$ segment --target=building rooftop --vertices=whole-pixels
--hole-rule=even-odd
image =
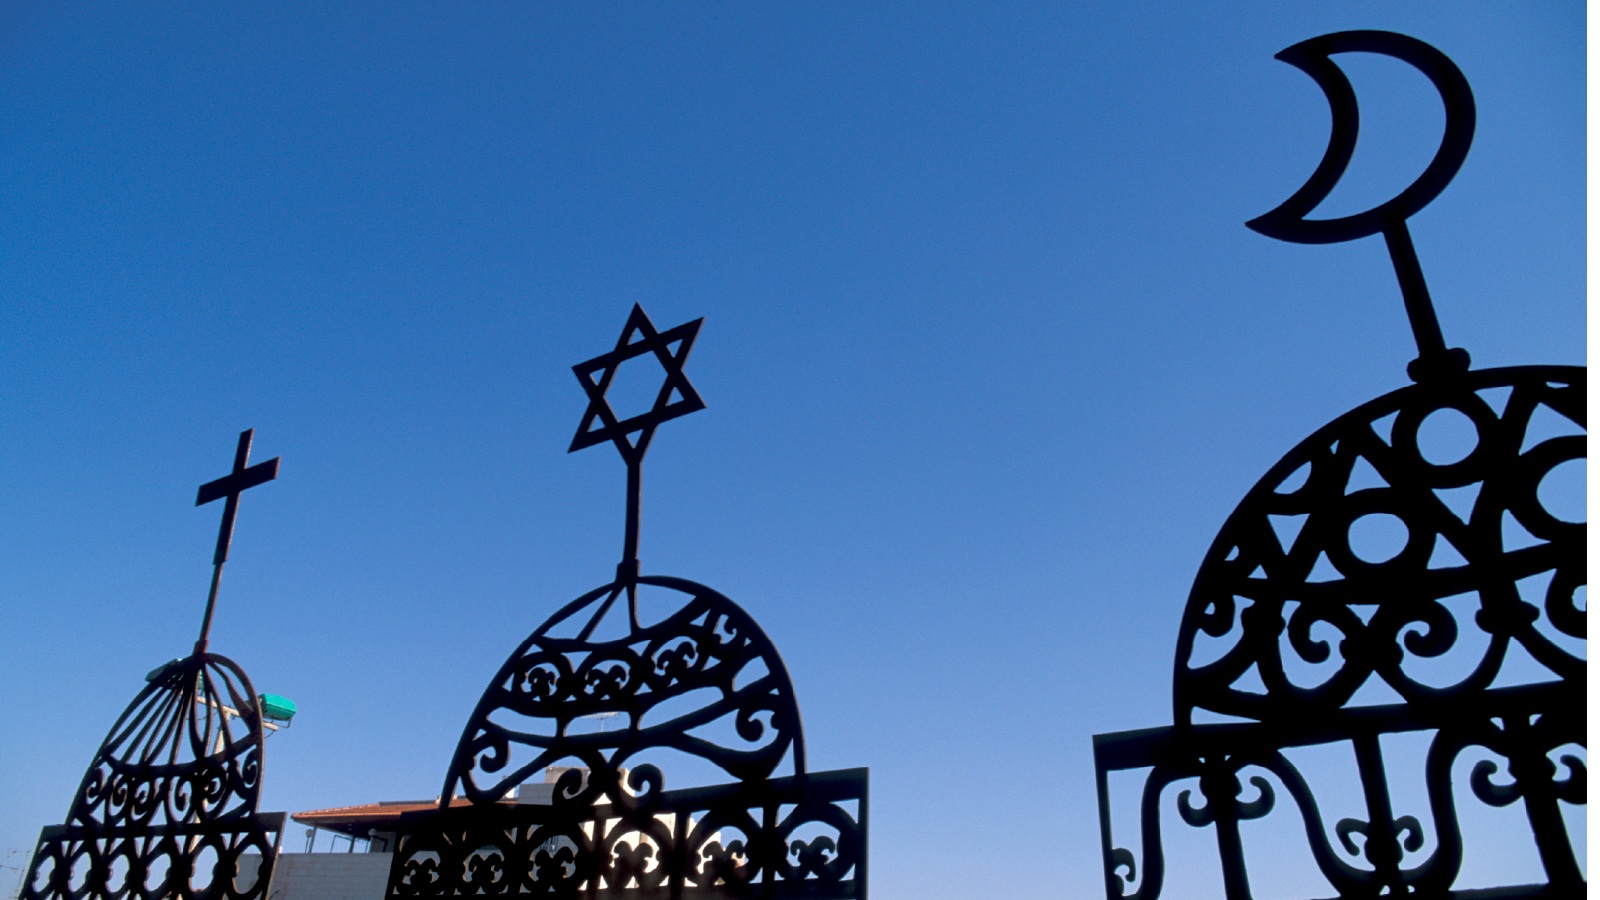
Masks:
[[[392,833],[397,819],[404,813],[436,808],[437,800],[399,800],[306,811],[291,814],[290,818],[300,824],[364,839],[374,831]],[[468,805],[470,801],[464,798],[454,798],[450,806]]]

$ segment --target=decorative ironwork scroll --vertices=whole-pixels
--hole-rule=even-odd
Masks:
[[[641,463],[658,424],[705,406],[682,372],[701,320],[659,332],[635,305],[614,350],[573,368],[590,401],[570,450],[612,441],[629,469],[624,551],[615,580],[574,599],[533,632],[501,667],[471,715],[448,769],[438,808],[401,817],[387,897],[493,895],[865,898],[866,892],[867,771],[860,769],[808,774],[798,703],[780,654],[752,617],[726,596],[687,579],[640,574],[637,558]],[[605,396],[619,365],[644,356],[660,364],[666,377],[650,411],[620,419]],[[669,768],[720,783],[667,790]],[[516,802],[548,773],[560,773],[535,802]]]
[[[1156,898],[1166,877],[1162,837],[1164,800],[1177,785],[1176,818],[1191,827],[1214,829],[1226,897],[1253,897],[1242,823],[1265,818],[1288,797],[1290,832],[1303,832],[1310,859],[1337,897],[1466,896],[1457,880],[1470,853],[1461,829],[1461,803],[1522,808],[1546,879],[1538,884],[1495,886],[1493,897],[1576,896],[1585,882],[1560,805],[1586,804],[1585,638],[1586,523],[1560,517],[1545,486],[1556,469],[1583,465],[1586,458],[1586,369],[1538,366],[1472,371],[1466,351],[1446,348],[1405,221],[1440,193],[1464,160],[1475,127],[1471,92],[1458,68],[1438,50],[1404,35],[1360,30],[1314,38],[1278,54],[1319,82],[1335,112],[1330,148],[1311,180],[1279,208],[1248,224],[1266,235],[1310,244],[1382,234],[1388,243],[1420,354],[1407,370],[1416,382],[1354,409],[1315,432],[1270,469],[1230,516],[1201,564],[1181,625],[1174,674],[1174,725],[1094,738],[1108,897]],[[1356,142],[1355,96],[1330,53],[1376,52],[1410,62],[1431,79],[1446,102],[1446,131],[1439,154],[1415,184],[1372,211],[1329,221],[1304,219],[1341,177]],[[1352,760],[1364,814],[1330,821],[1294,755],[1317,746]],[[1109,775],[1144,770],[1136,842],[1113,840]],[[1404,734],[1421,739],[1427,751],[1415,766],[1386,758],[1386,743]],[[1464,794],[1454,772],[1475,758]]]
[[[201,487],[197,505],[226,497],[227,502],[214,559],[214,572],[200,636],[191,655],[159,667],[112,727],[85,775],[64,824],[44,828],[20,895],[27,900],[158,900],[162,898],[227,898],[245,900],[265,898],[286,814],[258,812],[264,736],[257,692],[244,672],[234,661],[206,650],[223,563],[226,559],[241,491],[276,478],[278,458],[246,469],[252,430],[240,435],[233,474]]]

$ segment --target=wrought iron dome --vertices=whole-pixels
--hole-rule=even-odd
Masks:
[[[208,651],[209,632],[242,492],[276,478],[280,459],[248,466],[253,429],[240,434],[232,473],[200,487],[195,505],[226,500],[213,561],[213,575],[199,636],[190,655],[159,667],[112,727],[89,766],[63,825],[44,827],[20,894],[24,900],[156,900],[160,898],[228,898],[250,900],[266,896],[286,814],[258,812],[265,736],[258,696],[246,673],[229,658]],[[260,858],[256,868],[241,864],[247,854]]]
[[[639,573],[640,468],[658,425],[705,407],[683,370],[702,319],[659,332],[636,304],[613,350],[573,367],[590,402],[568,452],[611,442],[628,467],[624,551],[614,579],[564,605],[512,651],[473,710],[448,768],[438,807],[402,820],[388,886],[388,897],[492,895],[865,898],[867,770],[808,772],[799,709],[788,673],[772,641],[743,609],[712,588],[681,578]],[[620,365],[639,357],[658,363],[665,377],[650,410],[620,419],[605,396]],[[668,770],[715,783],[668,790]]]
[[[1586,524],[1558,519],[1540,498],[1540,484],[1556,467],[1586,459],[1586,369],[1566,365],[1472,370],[1466,351],[1446,346],[1405,221],[1443,191],[1466,157],[1475,125],[1474,101],[1465,77],[1445,54],[1416,39],[1388,32],[1350,31],[1313,38],[1277,54],[1315,79],[1330,101],[1334,122],[1328,150],[1309,182],[1280,206],[1247,224],[1264,235],[1298,243],[1328,243],[1384,235],[1420,354],[1407,368],[1414,383],[1364,404],[1315,431],[1273,466],[1230,515],[1202,561],[1181,622],[1174,672],[1174,726],[1095,737],[1108,897],[1156,897],[1164,881],[1161,821],[1163,789],[1184,782],[1176,811],[1188,826],[1215,828],[1227,897],[1252,897],[1241,823],[1268,816],[1282,791],[1293,803],[1288,828],[1302,830],[1319,873],[1340,898],[1387,895],[1468,896],[1457,882],[1465,858],[1484,851],[1463,838],[1453,768],[1469,750],[1479,757],[1467,782],[1472,798],[1495,808],[1521,804],[1547,880],[1541,884],[1496,886],[1492,897],[1575,896],[1585,883],[1559,805],[1586,803],[1585,636]],[[1331,57],[1344,52],[1380,53],[1410,63],[1429,78],[1445,100],[1446,128],[1439,152],[1416,182],[1374,210],[1333,220],[1306,219],[1340,179],[1355,147],[1359,115],[1351,86]],[[1326,822],[1308,780],[1285,752],[1320,745],[1339,746],[1353,756],[1367,815]],[[1145,768],[1136,853],[1112,839],[1108,773]],[[1399,771],[1385,758],[1383,737],[1409,733],[1424,735],[1429,747],[1422,771]],[[1453,453],[1423,438],[1431,425],[1449,417],[1470,427],[1471,439]],[[1383,552],[1351,536],[1359,528],[1386,524],[1405,537]],[[1390,785],[1421,785],[1428,799],[1420,808],[1402,807]]]

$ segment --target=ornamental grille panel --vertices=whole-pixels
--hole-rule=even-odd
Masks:
[[[614,579],[563,606],[514,650],[486,689],[463,730],[436,807],[401,817],[387,890],[388,898],[531,894],[579,897],[866,897],[867,770],[809,773],[795,689],[775,646],[750,615],[723,594],[687,579],[640,574],[637,554],[641,464],[658,424],[705,407],[682,370],[702,319],[660,332],[635,305],[613,350],[573,368],[590,401],[570,450],[612,442],[626,462],[628,483],[623,556]],[[666,376],[650,411],[620,419],[605,396],[619,365],[639,357],[659,363]],[[683,787],[685,777],[706,783]],[[517,802],[530,792],[538,802]]]
[[[1384,31],[1326,34],[1277,55],[1312,76],[1334,111],[1331,145],[1310,181],[1280,207],[1248,224],[1265,235],[1301,243],[1327,243],[1383,234],[1420,353],[1407,369],[1415,382],[1356,408],[1318,430],[1275,464],[1230,515],[1201,564],[1181,622],[1174,672],[1173,725],[1094,737],[1107,897],[1157,898],[1167,877],[1163,841],[1180,825],[1213,833],[1225,896],[1244,899],[1267,892],[1246,866],[1248,823],[1275,821],[1274,840],[1300,840],[1324,887],[1315,896],[1578,896],[1586,882],[1563,814],[1586,804],[1586,522],[1563,519],[1547,481],[1586,462],[1586,368],[1546,365],[1472,371],[1466,351],[1445,346],[1406,221],[1442,191],[1466,157],[1476,120],[1470,87],[1452,61],[1427,43]],[[1332,54],[1374,52],[1410,62],[1432,81],[1445,101],[1446,129],[1440,151],[1421,177],[1393,199],[1361,214],[1326,220],[1305,219],[1338,182],[1354,149],[1359,118],[1354,95]],[[1545,877],[1532,884],[1458,885],[1465,861],[1483,849],[1462,836],[1463,804],[1519,809]],[[1338,758],[1354,773],[1352,796],[1319,796],[1311,786],[1321,775],[1295,760]],[[1113,821],[1110,783],[1125,774],[1138,785],[1136,822]],[[1360,814],[1331,817],[1323,808],[1354,804]]]
[[[190,656],[159,667],[109,731],[83,779],[64,824],[44,828],[20,892],[22,900],[158,900],[162,898],[252,900],[266,898],[286,814],[258,812],[265,736],[258,695],[245,672],[229,658],[208,652],[209,631],[242,491],[277,478],[278,458],[247,468],[253,430],[241,433],[231,474],[201,487],[195,505],[226,499],[214,560],[213,576],[199,637]]]

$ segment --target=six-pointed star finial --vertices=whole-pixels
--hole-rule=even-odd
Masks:
[[[656,427],[665,421],[703,409],[705,405],[682,371],[703,319],[697,319],[659,333],[640,306],[635,303],[615,347],[610,351],[573,367],[574,372],[589,398],[589,403],[569,450],[571,452],[611,440],[630,467],[637,465],[647,450]],[[620,421],[605,397],[620,364],[652,352],[664,371],[665,378],[650,410]]]

